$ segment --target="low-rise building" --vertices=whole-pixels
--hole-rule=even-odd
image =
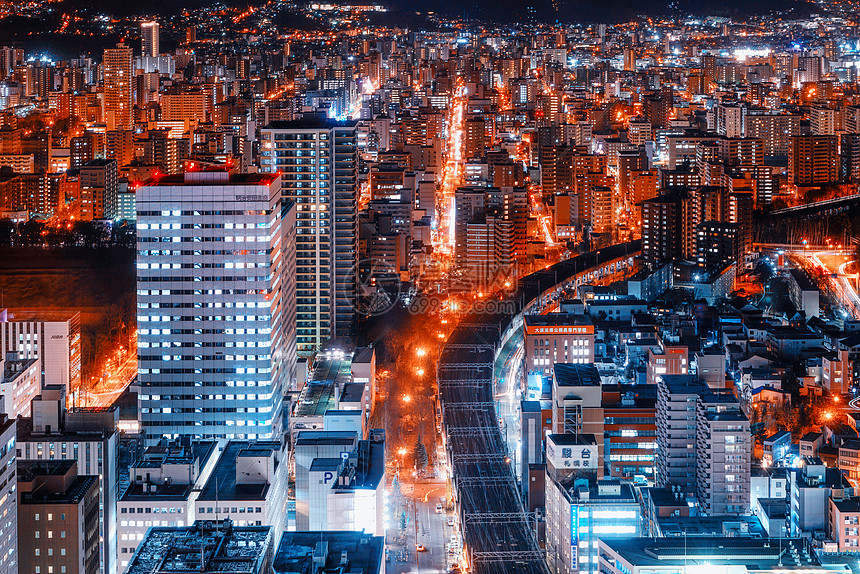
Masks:
[[[860,499],[836,500],[830,498],[828,502],[829,506],[829,522],[828,535],[830,539],[837,544],[838,552],[860,552]]]
[[[598,544],[599,566],[601,574],[665,574],[681,572],[730,572],[734,574],[831,574],[831,569],[823,567],[809,541],[803,538],[758,538],[723,536],[719,537],[616,538],[612,539],[601,539]]]
[[[364,574],[385,574],[385,548],[384,537],[371,535],[360,532],[306,531],[284,533],[274,554],[271,570],[272,574],[302,574],[316,572],[360,572]]]
[[[18,359],[18,353],[7,353],[5,359],[0,358],[0,412],[6,413],[10,418],[14,419],[20,416],[29,418],[31,411],[31,402],[39,393],[41,389],[41,377],[39,367],[39,360],[34,358]]]
[[[229,518],[215,521],[199,520],[188,526],[180,527],[154,527],[149,530],[129,563],[126,574],[178,574],[182,572],[193,572],[197,574],[220,574],[227,572],[234,574],[268,574],[270,570],[273,539],[272,528],[268,526],[235,526]]]
[[[227,443],[195,502],[194,515],[197,519],[217,522],[229,518],[237,527],[254,526],[270,526],[273,533],[281,534],[286,528],[287,485],[287,470],[286,449],[282,443],[268,440],[244,441],[231,440]]]
[[[118,529],[118,567],[123,571],[150,527],[186,526],[196,519],[194,502],[208,479],[217,457],[213,455],[216,449],[216,441],[168,443],[164,442],[145,448],[140,460],[133,463],[129,469],[129,484],[117,503]]]

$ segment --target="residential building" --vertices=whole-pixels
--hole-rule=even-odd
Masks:
[[[271,123],[261,131],[261,173],[281,173],[281,196],[296,205],[296,253],[297,337],[299,354],[310,355],[330,339],[348,338],[352,330],[357,300],[358,239],[356,122],[336,121],[308,116],[301,120]]]
[[[160,54],[159,49],[159,37],[160,27],[159,22],[151,21],[141,23],[141,52],[142,56],[156,57]]]
[[[132,96],[133,92],[132,83],[133,79],[132,48],[121,43],[114,48],[106,48],[104,52],[102,67],[104,83],[104,117],[108,130],[131,130],[134,122]]]
[[[700,500],[701,512],[708,515],[741,514],[748,511],[750,496],[750,471],[752,444],[749,422],[741,410],[733,394],[727,391],[711,389],[692,375],[663,375],[658,378],[657,413],[657,461],[656,483],[658,487],[679,486],[683,492],[696,494]]]
[[[838,140],[836,135],[801,135],[792,137],[792,148],[789,157],[789,173],[791,182],[799,186],[810,186],[839,181],[840,163],[838,152]]]

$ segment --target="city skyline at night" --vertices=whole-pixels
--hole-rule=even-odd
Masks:
[[[162,3],[144,6],[38,0],[0,7],[0,574],[299,574],[635,574],[860,574],[860,19],[855,2],[671,3],[496,2],[411,4],[390,0],[353,4],[321,2]]]

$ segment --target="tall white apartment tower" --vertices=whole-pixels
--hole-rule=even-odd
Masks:
[[[281,174],[283,198],[296,204],[297,339],[299,354],[311,354],[329,340],[348,337],[354,321],[357,295],[358,238],[356,122],[332,120],[321,116],[308,116],[302,119],[286,122],[273,122],[261,130],[260,172]]]
[[[143,22],[141,25],[141,48],[142,56],[157,57],[159,54],[159,35],[160,27],[158,22],[150,21],[152,22]]]
[[[201,438],[255,439],[279,436],[283,428],[282,414],[284,394],[295,378],[296,355],[295,324],[294,207],[280,198],[280,178],[275,174],[236,174],[227,169],[196,171],[151,180],[137,190],[138,232],[137,273],[139,393],[140,416],[149,442],[186,435]]]

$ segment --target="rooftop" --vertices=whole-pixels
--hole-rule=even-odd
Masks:
[[[326,117],[322,115],[306,115],[299,119],[288,121],[274,121],[268,124],[264,129],[280,130],[293,129],[328,129],[338,127],[348,128],[357,126],[357,121],[348,120],[340,121]]]
[[[190,572],[198,574],[209,574],[228,572],[232,574],[263,574],[266,559],[272,540],[271,526],[256,526],[234,527],[228,518],[223,521],[198,521],[187,527],[151,527],[145,538],[139,545],[126,570],[126,574],[184,574]]]
[[[270,484],[266,483],[237,484],[236,475],[237,457],[241,455],[247,455],[248,451],[265,456],[281,449],[281,444],[276,441],[230,441],[225,448],[220,458],[213,469],[210,477],[199,496],[198,500],[216,501],[249,500],[265,500]]]
[[[749,565],[754,570],[774,568],[782,564],[787,568],[817,566],[821,565],[808,540],[800,538],[785,538],[781,539],[715,536],[696,537],[638,538],[607,539],[602,542],[631,564],[639,567],[656,566],[682,565],[703,567],[708,565],[741,566]]]
[[[592,364],[580,364],[556,363],[554,367],[555,380],[559,386],[599,386],[601,383],[600,375],[596,367]]]
[[[327,532],[284,532],[272,562],[272,573],[277,574],[305,574],[313,572],[331,573],[347,571],[352,572],[376,573],[380,570],[384,556],[384,541],[382,537],[370,536],[360,532]],[[323,563],[321,572],[314,567],[315,556]],[[345,553],[347,565],[341,564]],[[343,570],[338,569],[343,565]]]

